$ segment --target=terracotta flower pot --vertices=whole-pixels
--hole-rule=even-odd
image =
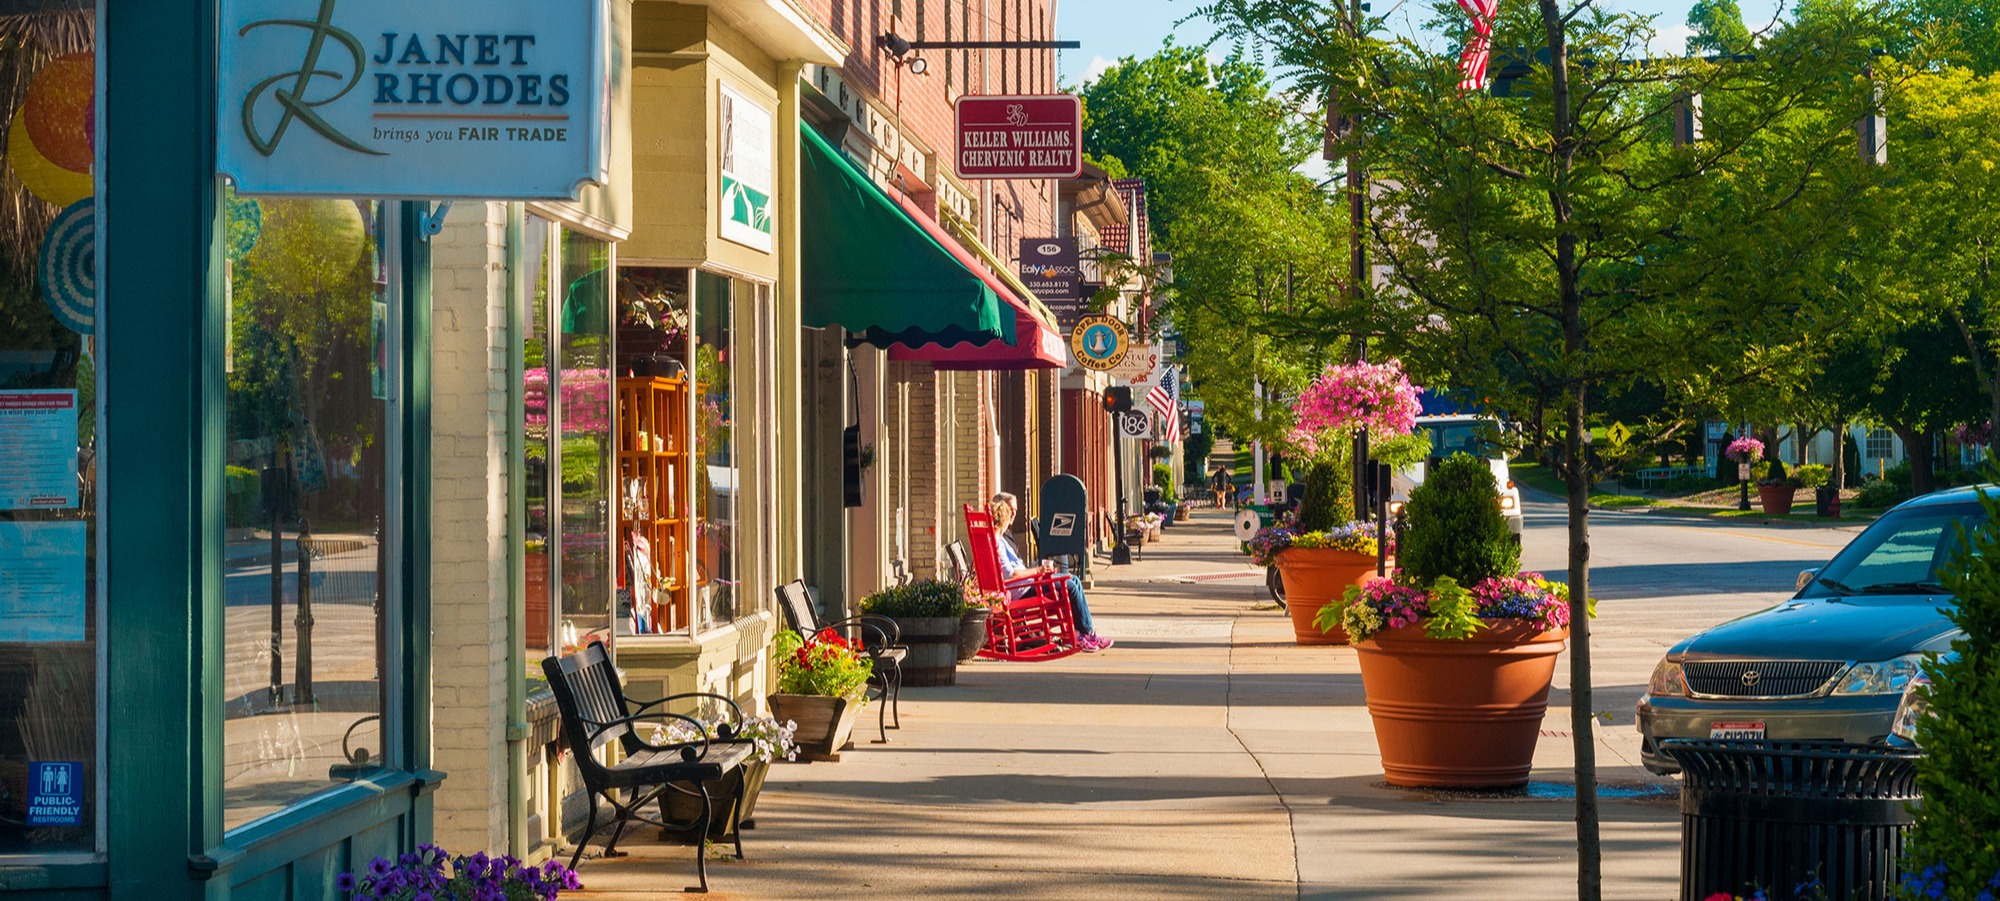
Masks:
[[[862,706],[862,701],[836,697],[777,693],[768,697],[774,718],[780,722],[793,721],[798,724],[793,739],[799,747],[799,758],[809,761],[816,760],[838,761],[838,754],[848,742],[848,736]]]
[[[1535,624],[1520,620],[1494,620],[1465,640],[1435,640],[1424,633],[1422,623],[1384,630],[1356,645],[1367,700],[1388,783],[1408,787],[1519,787],[1528,781],[1557,658],[1564,648],[1567,630],[1538,632]]]
[[[1343,601],[1347,586],[1364,584],[1376,578],[1376,559],[1374,555],[1342,550],[1293,547],[1280,552],[1275,561],[1284,582],[1286,606],[1293,622],[1296,643],[1303,645],[1344,645],[1350,643],[1346,631],[1338,626],[1329,632],[1322,632],[1314,622],[1322,607]]]
[[[1793,504],[1796,491],[1795,487],[1787,485],[1758,485],[1757,489],[1762,510],[1767,515],[1781,516],[1789,513]]]

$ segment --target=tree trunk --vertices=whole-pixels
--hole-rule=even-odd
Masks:
[[[1847,476],[1845,462],[1846,458],[1845,447],[1848,425],[1845,421],[1834,423],[1833,459],[1831,464],[1832,470],[1829,484],[1837,491],[1845,488]]]
[[[1577,246],[1579,239],[1573,221],[1570,178],[1576,153],[1567,74],[1565,22],[1556,0],[1537,0],[1548,43],[1551,74],[1552,138],[1554,181],[1549,197],[1557,230],[1555,262],[1561,303],[1565,374],[1571,381],[1565,404],[1565,450],[1569,463],[1564,472],[1568,498],[1568,585],[1570,593],[1570,663],[1572,736],[1575,762],[1578,869],[1578,901],[1598,901],[1601,897],[1601,853],[1596,775],[1588,607],[1589,576],[1588,503],[1590,483],[1584,454],[1588,382],[1574,373],[1581,372],[1589,343],[1581,308]]]
[[[1932,433],[1902,426],[1890,427],[1903,442],[1906,462],[1910,465],[1912,496],[1922,496],[1935,490],[1933,474],[1935,458],[1932,446]]]

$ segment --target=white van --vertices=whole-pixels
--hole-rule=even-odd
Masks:
[[[1500,493],[1500,506],[1511,532],[1517,536],[1522,533],[1523,521],[1520,491],[1511,478],[1506,452],[1491,441],[1502,431],[1502,424],[1493,418],[1471,414],[1417,416],[1416,428],[1430,432],[1432,458],[1444,459],[1460,452],[1487,459]],[[1391,509],[1397,511],[1408,498],[1410,490],[1424,481],[1427,465],[1421,462],[1396,471],[1392,478]]]

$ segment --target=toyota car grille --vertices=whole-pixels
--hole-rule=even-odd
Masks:
[[[1683,664],[1687,685],[1692,694],[1711,697],[1767,698],[1809,697],[1816,694],[1842,669],[1843,663],[1826,661],[1724,661],[1720,662],[1687,662]]]

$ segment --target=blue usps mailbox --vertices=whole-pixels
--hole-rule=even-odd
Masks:
[[[1060,474],[1045,481],[1040,490],[1041,517],[1035,522],[1040,554],[1044,557],[1083,556],[1089,553],[1088,506],[1087,490],[1079,478],[1068,474]]]

